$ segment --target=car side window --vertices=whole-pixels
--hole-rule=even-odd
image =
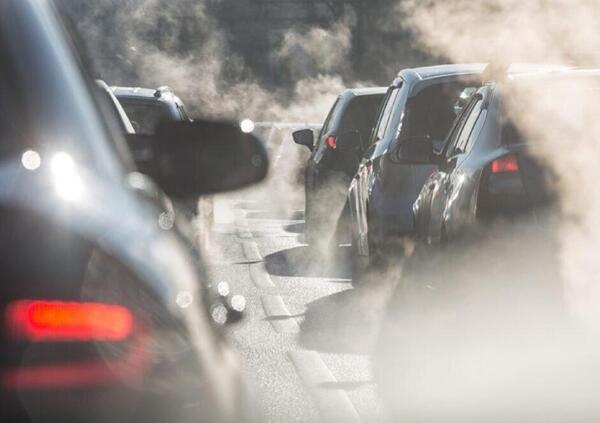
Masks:
[[[461,129],[457,132],[455,141],[450,151],[450,156],[466,153],[470,147],[471,136],[474,132],[474,129],[481,115],[483,102],[483,98],[480,96],[475,96],[469,105],[462,119],[462,124]]]
[[[177,107],[178,110],[182,120],[185,121],[191,121],[188,114],[187,113],[183,104],[184,103],[179,104],[178,102]]]
[[[340,97],[338,97],[333,105],[330,110],[319,134],[319,140],[329,131],[334,113],[340,101]]]
[[[381,112],[380,118],[375,131],[375,138],[371,141],[375,142],[383,138],[386,132],[391,116],[394,106],[395,102],[399,92],[399,88],[392,88],[387,97],[387,100]]]

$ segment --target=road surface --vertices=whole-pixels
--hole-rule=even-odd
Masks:
[[[272,169],[269,181],[259,188],[214,199],[214,222],[208,247],[214,266],[211,276],[213,282],[226,281],[232,286],[232,290],[245,296],[248,302],[245,320],[229,329],[229,335],[242,356],[253,401],[263,422],[378,422],[387,421],[372,374],[369,354],[373,346],[379,315],[386,297],[384,288],[363,287],[352,290],[348,248],[341,247],[332,253],[317,253],[303,243],[303,193],[298,182],[299,167],[306,157],[292,141],[289,129],[268,130],[266,136],[272,160]]]

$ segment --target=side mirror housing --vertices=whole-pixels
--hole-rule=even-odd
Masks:
[[[309,150],[313,151],[314,147],[314,132],[310,129],[304,129],[293,132],[292,135],[293,139],[296,144],[306,146]]]
[[[402,140],[396,150],[394,156],[394,161],[403,164],[430,164],[434,162],[433,155],[434,150],[432,140],[428,137],[422,136],[420,137],[412,137]]]
[[[128,136],[129,146],[138,145],[133,150],[136,157],[136,150],[140,151],[142,142],[150,144],[151,157],[144,156],[145,161],[136,160],[140,170],[152,177],[168,196],[183,198],[236,190],[265,179],[268,169],[268,160],[266,151],[258,138],[251,134],[242,132],[237,124],[225,122],[197,120],[193,122],[186,121],[168,122],[161,123],[153,136],[142,136],[135,134]]]

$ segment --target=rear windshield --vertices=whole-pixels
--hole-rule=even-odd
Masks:
[[[163,121],[173,119],[169,109],[167,105],[157,101],[147,102],[122,98],[118,98],[133,125],[138,133],[145,134],[153,134],[158,124]]]
[[[521,144],[525,142],[525,140],[520,132],[511,121],[505,123],[502,127],[501,133],[502,145],[514,145]]]
[[[351,131],[359,131],[363,143],[367,143],[370,137],[374,125],[379,113],[380,108],[384,95],[378,94],[376,95],[370,95],[355,97],[348,105],[343,115],[340,126],[338,130],[340,134]]]

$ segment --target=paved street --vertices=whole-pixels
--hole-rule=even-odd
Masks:
[[[219,248],[212,258],[216,265],[212,276],[214,281],[228,281],[235,291],[246,296],[248,305],[244,321],[231,329],[230,335],[243,357],[249,382],[262,420],[272,422],[327,421],[359,422],[386,421],[371,371],[369,354],[376,331],[377,311],[382,309],[384,295],[380,289],[352,289],[347,247],[330,254],[316,253],[302,242],[303,225],[302,196],[293,193],[297,188],[291,175],[286,186],[277,176],[286,174],[285,169],[295,171],[289,159],[294,158],[298,148],[291,141],[288,131],[278,129],[269,141],[269,149],[275,152],[271,180],[257,191],[215,199],[215,220],[211,242],[212,251]]]

